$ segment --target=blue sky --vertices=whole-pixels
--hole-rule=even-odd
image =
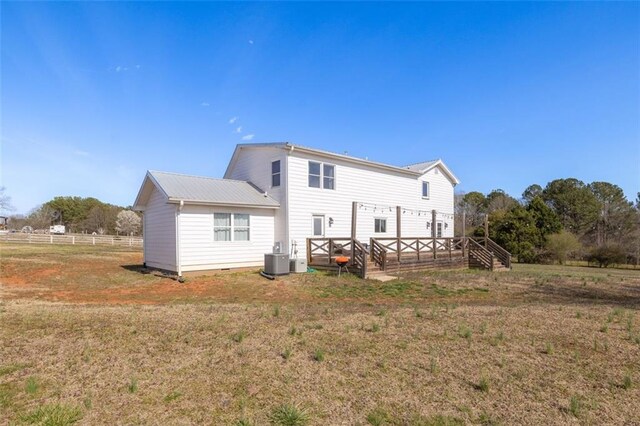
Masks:
[[[531,183],[543,184],[555,178],[575,177],[585,181],[606,180],[620,185],[631,200],[640,189],[640,3],[632,3],[145,3],[1,2],[1,33],[2,181],[19,212],[24,212],[56,195],[94,196],[109,203],[131,205],[147,168],[152,169],[221,177],[236,143],[287,141],[399,165],[442,157],[461,180],[460,191],[503,189],[517,197]]]

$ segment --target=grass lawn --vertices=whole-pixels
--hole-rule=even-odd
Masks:
[[[261,424],[434,425],[479,424],[640,424],[640,271],[575,267],[516,265],[512,272],[452,271],[409,275],[384,283],[322,273],[293,275],[269,281],[254,272],[222,273],[190,278],[183,284],[158,274],[141,274],[142,253],[128,248],[0,244],[0,424]]]

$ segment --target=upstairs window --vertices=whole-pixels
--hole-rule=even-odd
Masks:
[[[308,180],[308,187],[321,188],[333,190],[335,189],[335,165],[321,163],[309,161],[308,165],[309,169]]]
[[[331,190],[335,189],[335,166],[333,165],[323,164],[323,185],[324,189],[331,189]]]
[[[320,188],[321,180],[321,164],[319,163],[309,161],[309,168],[308,181],[309,187]]]
[[[423,181],[422,184],[422,197],[425,198],[429,199],[430,193],[429,182]]]
[[[386,219],[384,218],[375,218],[374,221],[374,232],[377,233],[386,233]]]
[[[276,160],[278,161],[274,161],[271,163],[272,183],[271,187],[278,187],[280,186],[281,178],[281,165],[280,160]]]

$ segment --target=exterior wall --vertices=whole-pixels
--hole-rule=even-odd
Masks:
[[[299,256],[306,256],[306,238],[312,237],[312,215],[317,214],[325,216],[325,237],[349,237],[351,233],[351,218],[352,202],[356,201],[367,204],[358,209],[356,233],[356,238],[365,243],[372,237],[396,237],[396,205],[404,207],[401,220],[403,237],[431,237],[431,230],[427,228],[427,222],[431,222],[431,210],[435,209],[442,213],[453,214],[453,204],[454,186],[440,170],[438,174],[433,170],[418,179],[398,173],[383,172],[368,166],[357,165],[337,159],[325,159],[294,151],[288,159],[289,211],[289,237],[291,242],[296,241],[299,248]],[[308,160],[335,165],[335,190],[308,187]],[[447,224],[443,229],[443,237],[453,236],[453,217],[441,215],[437,218]],[[376,217],[387,219],[387,232],[383,234],[374,234],[374,221]],[[430,181],[430,199],[422,199],[422,180]],[[333,218],[333,224],[329,227],[329,218]],[[420,214],[413,210],[424,210]]]
[[[287,196],[286,192],[287,172],[287,154],[285,150],[278,148],[258,148],[244,147],[239,154],[237,162],[228,172],[224,178],[239,180],[248,181],[259,187],[262,191],[267,191],[269,195],[275,199],[280,203],[280,207],[275,213],[275,241],[281,242],[285,251],[288,252],[290,247],[287,247]],[[277,160],[281,160],[281,183],[279,187],[271,187],[271,163]],[[268,252],[272,252],[271,247]]]
[[[176,257],[176,219],[175,215],[176,211],[176,206],[172,204],[168,204],[166,198],[155,186],[144,211],[144,258],[147,266],[177,272]]]
[[[264,265],[264,253],[271,253],[274,242],[274,209],[266,209],[228,208],[185,205],[178,217],[179,228],[180,260],[183,272],[217,269],[248,267],[258,267]],[[250,241],[214,241],[213,224],[213,212],[230,213],[241,213],[250,215]]]

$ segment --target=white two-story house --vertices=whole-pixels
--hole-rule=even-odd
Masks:
[[[279,250],[294,257],[304,257],[308,237],[352,237],[366,244],[373,237],[435,237],[452,237],[454,233],[454,187],[460,182],[441,160],[431,161],[400,167],[287,143],[267,143],[263,144],[241,144],[237,146],[222,179],[148,171],[134,204],[134,209],[144,212],[144,261],[147,266],[176,272],[180,276],[183,272],[261,266],[264,254]]]

